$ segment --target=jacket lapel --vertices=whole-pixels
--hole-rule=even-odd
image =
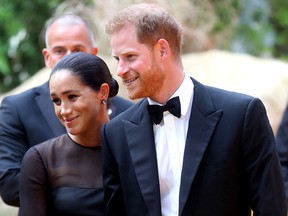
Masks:
[[[148,103],[146,99],[139,103],[139,106],[136,113],[133,114],[129,120],[125,120],[123,121],[132,160],[139,185],[141,191],[150,215],[161,215],[160,193],[159,184],[157,162],[154,137],[153,128],[147,109]],[[195,80],[193,78],[194,88],[194,95],[192,108],[186,142],[184,155],[180,189],[179,208],[180,216],[189,194],[191,186],[211,137],[222,114],[221,110],[215,110],[211,97],[206,91],[204,86]]]
[[[139,186],[146,204],[149,215],[161,215],[160,193],[159,184],[157,164],[156,153],[154,141],[154,136],[152,124],[147,109],[148,102],[145,98],[139,105],[137,113],[134,113],[130,120],[124,122],[124,126],[132,161],[135,171]]]
[[[39,108],[49,127],[54,135],[54,136],[58,136],[65,133],[66,131],[64,127],[58,119],[56,115],[55,115],[53,103],[51,102],[48,84],[48,82],[45,83],[39,87],[38,92],[37,91],[38,95],[35,98],[35,100]]]
[[[202,158],[207,147],[211,137],[222,114],[222,111],[215,110],[211,97],[206,91],[204,86],[195,80],[193,78],[194,88],[194,95],[192,108],[186,142],[184,154],[183,165],[181,179],[180,193],[179,204],[179,208],[180,216],[185,204],[187,199],[189,195],[191,186]]]

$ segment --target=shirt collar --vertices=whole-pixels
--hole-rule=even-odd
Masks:
[[[179,96],[181,107],[181,115],[185,115],[186,114],[193,96],[194,90],[193,92],[194,86],[194,85],[190,77],[185,72],[185,76],[183,81],[179,87],[169,99]],[[153,104],[162,105],[154,101],[147,97],[149,105],[150,104]]]
[[[181,107],[181,115],[185,115],[186,114],[190,104],[191,99],[192,100],[194,85],[190,77],[189,77],[186,73],[183,81],[179,88],[176,91],[171,97],[171,98],[179,96]]]

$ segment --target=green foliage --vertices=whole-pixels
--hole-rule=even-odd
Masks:
[[[231,0],[221,1],[213,0],[212,3],[218,18],[215,24],[214,28],[214,32],[219,32],[225,30],[225,28],[226,28],[232,25],[234,20],[237,16],[237,12],[239,9],[239,1],[237,0],[229,1]]]
[[[270,0],[271,8],[271,13],[270,20],[275,30],[276,34],[276,39],[273,54],[275,57],[283,59],[288,60],[288,1],[278,0]]]
[[[270,4],[268,0],[256,0],[252,1],[248,0],[240,0],[238,7],[238,20],[235,24],[233,28],[233,36],[230,42],[230,47],[229,49],[235,52],[243,52],[252,55],[260,57],[271,57],[272,55],[275,38],[274,29],[269,20],[270,12],[271,14]]]
[[[0,92],[4,92],[18,85],[32,75],[41,68],[43,67],[43,58],[41,52],[42,47],[39,41],[39,36],[46,20],[52,15],[54,10],[63,0],[35,0],[31,1],[13,0],[1,0],[0,5],[0,84]]]
[[[210,49],[223,49],[235,52],[242,52],[260,57],[275,57],[288,60],[288,1],[278,0],[185,0],[178,1],[168,0],[146,0],[163,6],[169,9],[183,25],[184,29],[184,40],[183,53],[204,51]],[[104,27],[107,20],[114,12],[130,4],[142,2],[138,0],[105,1],[101,0],[35,0],[31,1],[15,0],[0,0],[0,93],[11,89],[27,79],[44,66],[43,58],[41,52],[44,45],[40,39],[40,35],[45,22],[51,15],[66,12],[71,12],[83,15],[94,24],[94,29],[97,42],[101,53],[110,55],[109,43],[106,35],[104,31]]]

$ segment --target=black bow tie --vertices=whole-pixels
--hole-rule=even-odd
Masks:
[[[162,121],[163,117],[163,113],[164,111],[168,111],[175,116],[179,118],[180,118],[181,114],[181,109],[179,97],[175,97],[171,99],[163,106],[155,105],[148,105],[148,111],[152,120],[155,124],[159,124]]]

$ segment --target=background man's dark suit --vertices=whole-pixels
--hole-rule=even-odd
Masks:
[[[194,80],[194,96],[185,149],[181,180],[179,204],[179,215],[186,216],[200,215],[205,216],[245,216],[250,215],[250,206],[254,211],[254,215],[271,215],[275,216],[286,215],[286,206],[284,188],[273,133],[269,124],[264,106],[260,100],[252,97],[205,86]],[[104,169],[104,184],[108,215],[145,216],[143,215],[160,216],[161,212],[156,154],[152,124],[147,110],[148,100],[144,99],[105,125],[102,130]]]
[[[55,115],[53,104],[51,101],[48,85],[48,81],[42,85],[26,91],[20,94],[7,97],[3,99],[0,110],[0,154],[1,158],[0,163],[0,188],[1,196],[4,202],[10,205],[19,206],[19,190],[18,186],[19,182],[19,175],[22,159],[28,148],[51,138],[62,134],[66,132],[64,127]],[[110,118],[114,117],[125,110],[132,105],[132,102],[119,97],[115,97],[110,101],[112,111]]]
[[[278,131],[276,137],[276,143],[278,151],[281,164],[282,172],[284,180],[287,202],[288,204],[288,104],[284,112]]]

